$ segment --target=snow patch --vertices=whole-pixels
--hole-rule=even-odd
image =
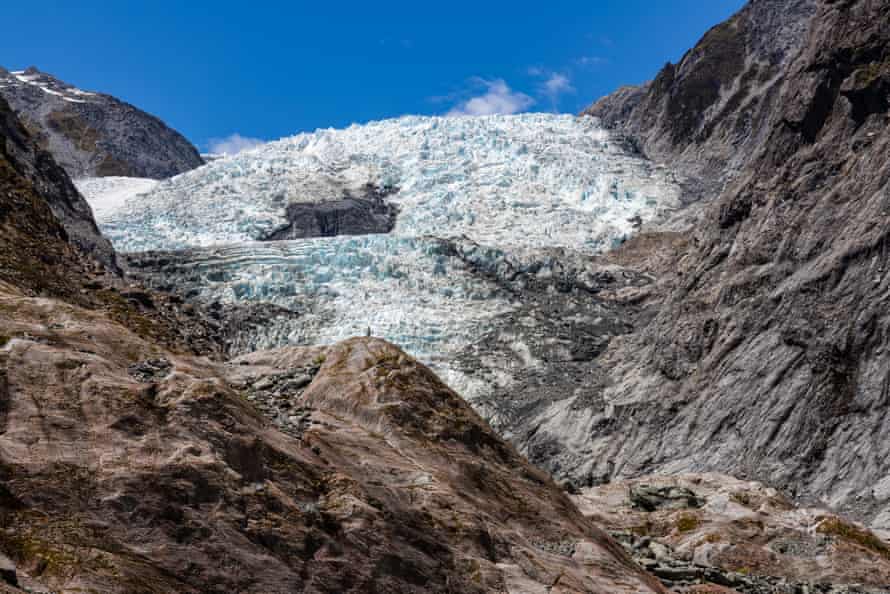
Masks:
[[[73,180],[75,185],[90,205],[97,220],[110,216],[124,205],[129,199],[151,191],[159,182],[153,179],[126,177],[99,177],[97,178],[84,178]]]

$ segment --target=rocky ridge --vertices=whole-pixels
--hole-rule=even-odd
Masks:
[[[33,67],[20,71],[11,72],[0,67],[0,95],[6,99],[41,148],[52,154],[56,162],[73,178],[105,176],[120,176],[162,179],[199,167],[204,163],[196,148],[181,135],[164,124],[161,120],[109,95],[81,90]]]
[[[791,64],[807,41],[810,23],[816,12],[817,0],[752,0],[730,19],[713,27],[677,64],[668,63],[651,82],[637,87],[624,87],[592,104],[582,113],[600,118],[606,126],[627,136],[629,142],[648,157],[658,162],[669,162],[671,169],[687,174],[687,189],[695,198],[710,197],[719,192],[723,182],[745,166],[766,139],[772,119],[782,102],[781,90]]]
[[[85,254],[112,269],[116,268],[115,254],[110,242],[102,236],[96,224],[90,207],[74,186],[66,173],[56,163],[50,154],[36,146],[5,100],[0,96],[0,132],[3,142],[0,146],[4,160],[3,182],[11,190],[14,185],[17,195],[9,194],[8,209],[19,200],[28,202],[31,208],[43,211],[33,223],[40,226],[40,231],[51,234],[60,239],[68,239]],[[44,199],[33,198],[33,194],[48,197]],[[17,257],[12,252],[6,257]],[[52,214],[44,212],[47,206]],[[30,214],[27,210],[22,214]]]

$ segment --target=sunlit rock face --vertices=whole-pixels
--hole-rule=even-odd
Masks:
[[[472,118],[408,117],[294,136],[180,175],[99,214],[101,227],[121,252],[130,252],[133,271],[147,282],[214,302],[267,301],[300,314],[270,321],[268,329],[245,340],[245,348],[324,343],[369,332],[387,338],[435,366],[444,377],[471,399],[509,384],[516,367],[534,366],[536,345],[547,335],[527,309],[542,300],[557,303],[552,313],[594,322],[604,314],[594,304],[564,297],[588,286],[588,258],[625,240],[643,223],[660,219],[678,206],[679,187],[669,174],[627,150],[592,119],[560,115],[526,114]],[[389,233],[358,235],[356,230],[340,229],[340,236],[268,242],[290,226],[312,227],[289,217],[289,213],[318,216],[294,205],[322,205],[365,197],[371,188],[397,210],[396,224]],[[502,351],[472,365],[457,355],[497,328]],[[90,199],[103,200],[99,191]]]

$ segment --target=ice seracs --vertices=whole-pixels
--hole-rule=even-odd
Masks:
[[[120,250],[133,251],[219,245],[261,239],[286,223],[285,208],[290,203],[340,199],[345,192],[358,193],[365,184],[397,187],[400,191],[390,199],[401,208],[394,234],[403,237],[464,235],[481,243],[503,247],[561,246],[597,251],[632,233],[635,216],[646,222],[676,206],[677,192],[669,177],[640,158],[628,154],[591,118],[543,114],[452,118],[409,117],[299,135],[212,163],[162,183],[146,199],[135,201],[103,220],[104,228]]]
[[[457,370],[452,357],[479,337],[496,318],[517,309],[519,296],[502,284],[519,271],[544,278],[553,273],[554,251],[567,250],[582,260],[625,239],[643,223],[657,219],[677,207],[679,190],[671,175],[626,150],[592,119],[544,114],[448,118],[409,117],[299,135],[216,161],[143,190],[134,182],[81,182],[81,189],[93,203],[101,227],[121,252],[190,249],[163,264],[168,286],[213,302],[271,302],[299,313],[299,320],[272,321],[267,334],[254,340],[254,346],[327,343],[368,331],[394,342],[433,365],[453,385],[467,393],[486,389]],[[395,227],[390,234],[258,243],[288,222],[286,209],[290,203],[334,201],[370,185],[399,190],[386,198],[400,209]],[[143,192],[126,199],[127,187]]]

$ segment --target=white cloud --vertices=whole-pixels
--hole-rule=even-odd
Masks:
[[[209,151],[214,154],[223,154],[232,155],[255,148],[265,143],[265,141],[257,138],[244,137],[237,133],[234,133],[227,137],[211,139],[208,143]]]
[[[569,78],[563,74],[553,73],[543,84],[543,89],[545,93],[552,98],[555,98],[562,94],[575,91],[574,90]]]
[[[504,114],[514,114],[528,109],[536,102],[533,98],[521,92],[513,91],[503,79],[488,80],[482,79],[473,79],[477,83],[484,87],[486,92],[482,95],[465,100],[448,112],[447,116],[464,116]]]
[[[598,56],[582,56],[575,61],[579,66],[586,67],[593,67],[602,66],[608,64],[609,60],[605,58]]]
[[[573,93],[575,90],[568,76],[560,73],[551,72],[541,84],[538,91],[540,95],[546,97],[549,101],[554,112],[558,111],[561,96],[568,93]]]

